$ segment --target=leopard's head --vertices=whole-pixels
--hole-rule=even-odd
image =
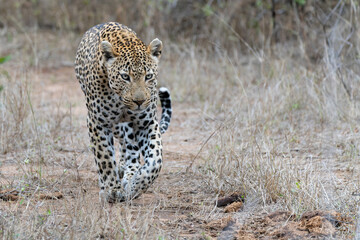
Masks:
[[[152,97],[156,96],[157,74],[158,74],[157,69],[159,60],[161,56],[162,46],[162,42],[156,38],[147,46],[139,39],[135,36],[122,38],[122,41],[101,41],[100,48],[104,66],[108,75],[109,85],[114,92],[119,95],[122,102],[129,110],[137,112],[145,110],[150,105]]]

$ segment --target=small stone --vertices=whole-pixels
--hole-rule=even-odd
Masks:
[[[235,202],[231,204],[226,207],[225,207],[224,211],[226,212],[224,213],[236,212],[243,207],[243,203],[241,202]]]

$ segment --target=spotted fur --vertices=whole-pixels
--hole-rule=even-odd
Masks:
[[[86,104],[88,111],[87,122],[92,149],[99,176],[100,194],[101,200],[105,199],[110,202],[131,200],[147,190],[152,183],[157,178],[162,166],[162,134],[167,130],[171,117],[171,101],[169,91],[165,88],[160,88],[159,93],[162,110],[160,125],[157,120],[157,105],[158,93],[156,88],[158,62],[161,56],[162,42],[155,38],[148,46],[143,43],[130,28],[115,22],[111,22],[94,26],[85,33],[78,47],[75,64],[75,71],[86,99]],[[116,161],[115,156],[114,137],[120,141],[120,160]],[[141,165],[141,155],[145,161]]]

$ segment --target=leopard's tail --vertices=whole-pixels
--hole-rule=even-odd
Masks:
[[[168,128],[169,127],[172,114],[171,101],[170,92],[167,88],[163,87],[162,86],[159,90],[159,94],[162,110],[161,118],[160,123],[160,130],[162,134],[165,133]]]

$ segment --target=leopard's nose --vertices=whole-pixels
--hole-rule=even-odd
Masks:
[[[139,107],[143,104],[141,103],[144,103],[145,100],[133,100],[134,104],[135,102]]]

